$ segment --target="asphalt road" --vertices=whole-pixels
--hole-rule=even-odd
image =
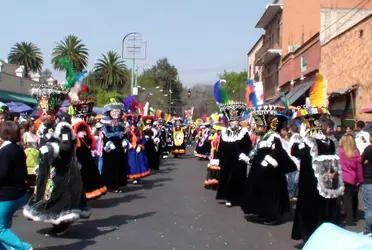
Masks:
[[[202,184],[206,173],[206,162],[187,156],[179,159],[170,158],[163,161],[159,172],[142,180],[139,185],[129,185],[126,192],[121,194],[109,194],[98,200],[90,202],[93,213],[90,219],[80,221],[72,226],[63,236],[51,238],[43,236],[45,231],[50,225],[28,221],[18,212],[13,222],[13,230],[23,239],[33,244],[34,249],[66,250],[85,249],[104,249],[108,250],[131,249],[171,250],[186,249],[237,249],[276,249],[297,249],[300,242],[291,240],[290,235],[292,224],[290,220],[284,224],[272,226],[251,223],[246,221],[242,212],[239,207],[227,208],[215,200],[215,191],[204,189]],[[358,226],[352,229],[356,231],[361,231],[361,220]]]

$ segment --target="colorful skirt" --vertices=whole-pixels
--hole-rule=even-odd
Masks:
[[[141,152],[137,153],[135,149],[130,149],[128,152],[128,178],[133,180],[142,178],[147,176],[150,175],[150,170],[148,160],[146,154],[146,152],[142,150]]]

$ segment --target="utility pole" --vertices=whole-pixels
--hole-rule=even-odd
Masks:
[[[142,36],[140,33],[136,32],[132,32],[125,35],[122,41],[122,58],[132,60],[131,79],[131,95],[138,95],[137,83],[136,68],[136,60],[142,60],[146,58],[146,50],[147,44],[146,42],[142,40]]]

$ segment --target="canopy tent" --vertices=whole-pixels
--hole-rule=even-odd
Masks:
[[[38,104],[37,99],[29,95],[21,94],[7,91],[1,90],[0,91],[0,100],[4,102],[20,102],[28,105],[35,106]]]
[[[33,110],[33,108],[23,103],[17,102],[9,102],[5,104],[8,106],[10,112],[13,113],[25,113],[32,112]]]

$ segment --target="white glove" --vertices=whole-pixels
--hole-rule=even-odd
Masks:
[[[268,155],[267,154],[264,158],[264,159],[261,163],[261,164],[263,167],[267,167],[269,164],[273,166],[274,168],[278,167],[279,164],[278,163],[272,156]]]
[[[106,152],[109,152],[115,149],[116,148],[114,144],[110,141],[108,141],[105,146],[104,149]]]
[[[136,151],[138,153],[142,152],[141,151],[141,147],[139,146],[137,146]]]
[[[40,149],[40,153],[43,154],[45,154],[49,152],[49,150],[47,146],[42,146]]]
[[[245,162],[247,165],[249,162],[249,158],[246,154],[242,153],[240,153],[239,158],[239,160]]]
[[[219,166],[219,159],[211,159],[210,161],[210,165],[215,166]]]
[[[122,143],[123,148],[126,148],[128,146],[128,142],[125,140],[123,140]]]
[[[301,137],[305,137],[308,131],[307,127],[305,123],[302,123],[300,127],[300,135]]]
[[[155,138],[154,141],[155,144],[159,144],[160,140],[159,138]]]

